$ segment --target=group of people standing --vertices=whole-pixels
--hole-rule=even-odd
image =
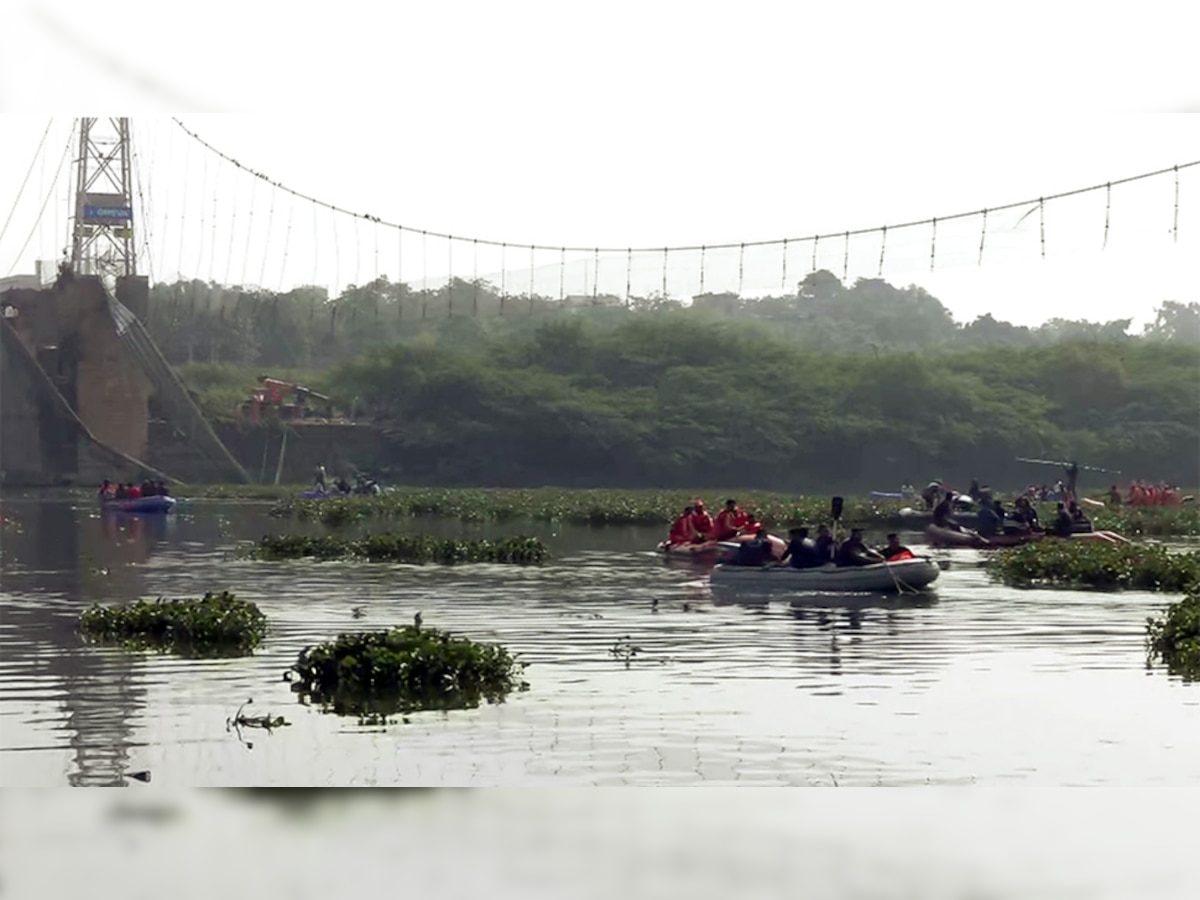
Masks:
[[[1177,487],[1160,482],[1158,485],[1134,481],[1127,487],[1127,495],[1123,498],[1116,484],[1111,486],[1108,495],[1108,502],[1113,505],[1150,506],[1176,506],[1193,499],[1182,497]]]

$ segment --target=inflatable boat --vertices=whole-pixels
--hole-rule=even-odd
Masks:
[[[777,589],[792,591],[837,592],[896,592],[923,588],[937,580],[940,570],[936,563],[926,558],[917,557],[889,563],[881,563],[864,566],[838,567],[831,563],[817,568],[797,569],[790,566],[768,566],[760,567],[717,565],[710,577],[712,585],[729,586],[743,586],[750,590]]]
[[[176,505],[176,499],[168,496],[151,496],[132,499],[100,499],[100,506],[102,510],[116,512],[152,514],[163,514],[170,513]]]

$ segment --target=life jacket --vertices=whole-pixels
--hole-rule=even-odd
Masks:
[[[717,516],[715,522],[715,540],[726,540],[736,535],[738,527],[738,519],[741,514],[740,511],[731,511],[727,509],[723,509]]]
[[[671,527],[669,535],[669,543],[674,544],[680,544],[690,542],[695,533],[691,515],[681,515],[674,522]]]
[[[714,524],[712,519],[707,512],[694,512],[692,515],[692,522],[696,531],[703,535],[709,535],[713,532]]]

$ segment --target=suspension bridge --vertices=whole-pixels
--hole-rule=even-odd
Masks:
[[[148,277],[151,283],[197,280],[229,287],[283,293],[301,287],[318,287],[333,302],[348,288],[384,278],[430,296],[451,296],[453,283],[485,283],[505,300],[505,313],[517,314],[532,302],[632,304],[646,297],[688,303],[698,295],[725,293],[749,297],[793,294],[806,274],[823,268],[842,279],[905,277],[957,268],[1000,268],[1019,260],[1063,258],[1087,249],[1129,253],[1142,251],[1147,234],[1168,245],[1188,238],[1188,210],[1200,206],[1200,160],[1185,160],[1144,172],[1118,173],[1104,183],[1069,185],[1045,196],[1001,197],[985,208],[932,210],[924,217],[749,241],[657,246],[581,246],[522,240],[518,236],[447,233],[400,220],[388,210],[353,209],[334,197],[315,196],[303,185],[282,182],[271,173],[269,160],[241,159],[207,139],[200,128],[179,120],[51,120],[0,233],[0,276],[13,277],[33,244],[52,251],[38,260],[71,258],[78,271],[81,239],[85,256]],[[104,148],[125,147],[111,159],[110,207],[130,214],[88,245],[79,232],[99,223],[83,220],[80,130],[85,122],[94,143],[91,174],[102,168]],[[471,303],[458,302],[455,314],[477,314]],[[1158,211],[1152,223],[1133,207]],[[41,278],[51,277],[55,265],[42,263]],[[29,222],[14,221],[18,207]]]
[[[1188,160],[1034,197],[998,198],[993,206],[763,240],[656,246],[590,246],[518,240],[502,235],[454,234],[400,221],[385,210],[355,209],[272,176],[268,161],[239,159],[181,120],[82,119],[48,122],[0,229],[0,302],[5,320],[6,366],[41,404],[37,409],[6,391],[5,423],[39,427],[40,446],[4,445],[5,473],[14,472],[13,459],[53,458],[50,448],[70,431],[101,456],[97,465],[147,469],[147,404],[151,395],[176,431],[203,452],[215,477],[250,480],[248,472],[207,423],[144,326],[158,311],[149,304],[151,285],[202,282],[253,302],[305,288],[335,330],[339,305],[365,284],[386,286],[371,293],[375,317],[518,315],[584,305],[631,307],[667,303],[686,305],[704,298],[793,297],[808,274],[826,270],[844,282],[946,269],[1003,267],[1013,260],[1069,256],[1083,248],[1135,254],[1149,239],[1170,245],[1190,240],[1188,211],[1200,204],[1200,160]],[[81,468],[77,455],[49,467],[60,473]],[[1154,209],[1151,225],[1129,211]],[[48,313],[47,296],[59,297],[53,316]],[[58,431],[43,426],[47,416],[58,422]]]

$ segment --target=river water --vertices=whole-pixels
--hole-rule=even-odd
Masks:
[[[102,517],[84,500],[45,496],[4,498],[4,511],[21,525],[3,532],[0,609],[0,781],[9,786],[124,784],[128,773],[150,770],[155,784],[189,786],[550,785],[1200,785],[1200,689],[1145,666],[1144,622],[1170,599],[1152,594],[1014,590],[990,583],[975,551],[932,551],[949,565],[926,597],[748,597],[711,592],[704,569],[664,562],[649,550],[660,536],[654,529],[468,525],[443,521],[392,524],[395,529],[482,537],[532,532],[549,542],[555,560],[544,566],[405,566],[307,562],[265,563],[233,559],[237,541],[298,527],[271,519],[263,502],[191,501],[168,519]],[[393,725],[369,726],[301,705],[282,676],[304,646],[347,631],[407,624],[419,610],[425,624],[504,644],[528,663],[529,691],[475,710],[416,714]],[[192,596],[226,588],[258,604],[272,624],[266,643],[249,659],[198,661],[85,646],[76,635],[77,617],[88,604],[157,596]],[[274,731],[228,731],[225,721],[250,697],[247,713],[282,715],[292,724]],[[612,649],[638,646],[628,666]]]

